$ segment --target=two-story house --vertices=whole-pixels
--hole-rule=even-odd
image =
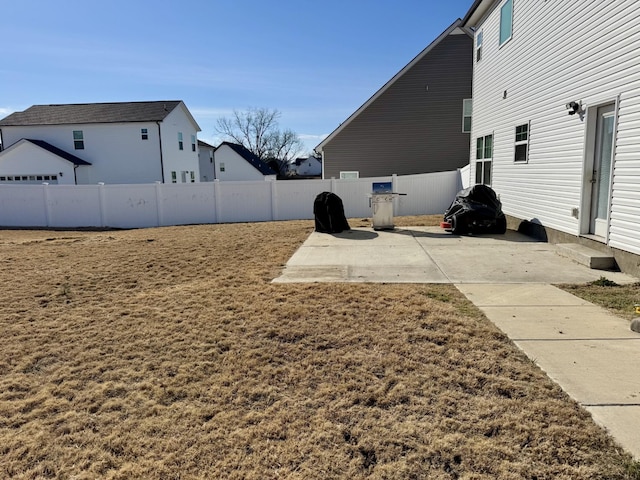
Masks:
[[[22,112],[16,112],[0,120],[0,183],[92,184],[96,183],[123,184],[160,182],[167,183],[195,182],[200,181],[197,138],[200,128],[182,101],[154,101],[147,102],[35,105]]]
[[[442,33],[315,148],[322,156],[322,178],[350,178],[416,174],[455,170],[468,164],[471,118],[472,53],[473,44],[472,34],[461,26],[461,20],[457,20]]]
[[[474,30],[473,115],[471,157],[471,179],[478,183],[490,184],[500,196],[504,211],[510,218],[510,225],[539,233],[553,243],[578,242],[613,253],[619,265],[630,272],[640,272],[640,54],[640,11],[637,0],[538,1],[534,0],[476,0],[463,20],[463,26]]]

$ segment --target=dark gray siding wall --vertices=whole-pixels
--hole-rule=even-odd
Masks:
[[[339,177],[340,171],[359,171],[361,177],[381,176],[395,174],[403,175],[454,170],[469,163],[470,137],[468,133],[462,133],[462,116],[463,100],[472,96],[473,41],[468,35],[460,34],[446,37],[354,119],[324,147],[324,178]]]

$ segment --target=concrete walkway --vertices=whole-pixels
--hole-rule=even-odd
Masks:
[[[631,331],[627,321],[551,285],[561,283],[584,283],[605,277],[618,283],[633,283],[639,279],[617,272],[592,270],[556,254],[554,246],[511,231],[505,235],[455,236],[437,227],[409,227],[388,231],[374,231],[369,228],[360,228],[333,235],[314,232],[292,257],[276,282],[373,282],[396,283],[452,283],[574,399],[590,412],[597,423],[602,426],[631,454],[640,460],[640,334]]]

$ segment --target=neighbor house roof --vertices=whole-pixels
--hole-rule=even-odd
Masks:
[[[64,124],[112,123],[135,122],[152,122],[161,121],[182,102],[174,101],[131,102],[111,103],[65,104],[35,105],[21,112],[16,112],[0,120],[0,126],[58,125]]]
[[[37,146],[78,166],[86,165],[90,165],[92,164],[76,156],[58,148],[52,145],[47,142],[41,140],[31,139],[22,139],[26,142],[28,142]]]
[[[211,148],[215,150],[216,147],[213,146],[199,139],[198,140],[198,146],[203,147]]]
[[[462,24],[462,20],[458,19],[450,26],[437,38],[423,50],[408,64],[384,85],[357,110],[341,124],[316,147],[317,151],[321,151],[327,143],[328,143],[374,102],[397,81],[407,72],[417,64],[424,57],[444,39],[452,33],[456,33],[465,34],[473,38],[473,36],[467,29],[461,28]]]
[[[243,158],[264,175],[277,175],[277,173],[256,155],[243,146],[241,145],[229,142],[223,142],[218,148],[222,147],[224,145],[228,146]]]

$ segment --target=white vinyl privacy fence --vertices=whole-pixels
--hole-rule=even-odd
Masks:
[[[313,203],[318,194],[325,191],[333,192],[342,198],[347,218],[372,216],[369,200],[373,182],[393,182],[393,191],[407,194],[396,198],[394,208],[395,216],[443,213],[462,187],[460,171],[453,171],[419,175],[367,178],[352,180],[296,180],[276,181],[216,182],[184,184],[71,185],[0,185],[0,227],[15,227],[81,228],[86,227],[133,228],[194,224],[272,221],[276,220],[313,219]]]

